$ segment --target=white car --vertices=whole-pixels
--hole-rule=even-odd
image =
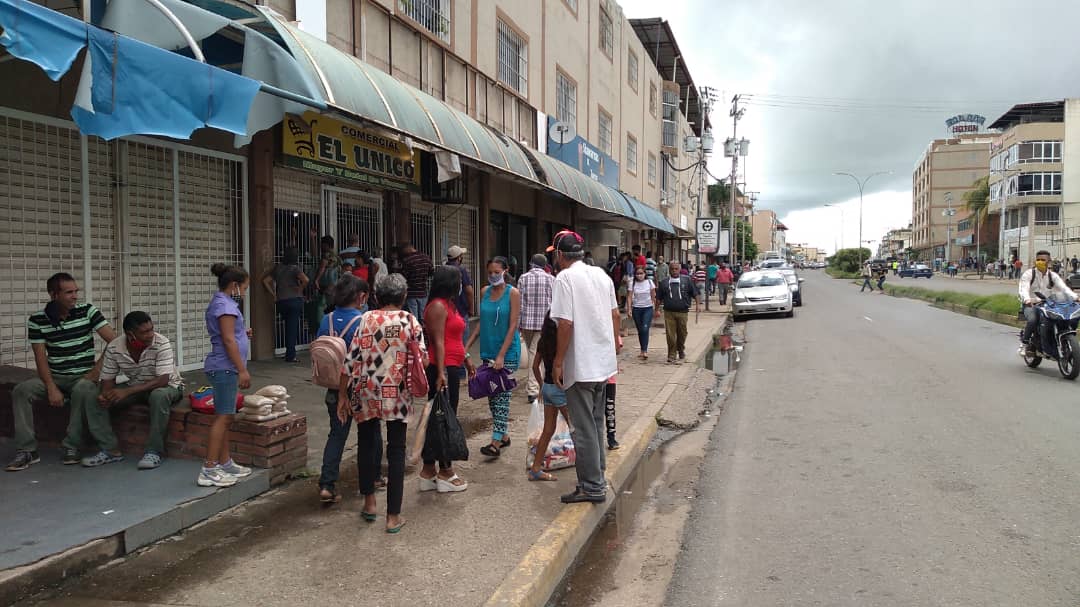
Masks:
[[[769,314],[782,313],[789,317],[794,316],[794,305],[792,292],[784,275],[777,271],[751,271],[743,274],[736,283],[732,306],[733,316],[737,318],[757,314]]]

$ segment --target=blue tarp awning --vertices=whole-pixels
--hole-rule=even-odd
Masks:
[[[0,42],[13,56],[39,65],[54,82],[68,72],[80,52],[87,48],[79,90],[71,114],[82,133],[109,139],[132,134],[160,135],[185,140],[198,128],[211,127],[242,135],[246,134],[248,113],[262,83],[128,37],[107,31],[26,0],[0,0]]]

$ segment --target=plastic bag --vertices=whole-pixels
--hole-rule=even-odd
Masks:
[[[436,394],[427,424],[427,434],[423,449],[423,457],[429,460],[444,462],[467,461],[469,454],[466,437],[453,409],[450,405],[447,391],[443,390]]]
[[[255,392],[256,395],[263,396],[273,399],[288,396],[286,387],[279,385],[268,385],[261,388]]]
[[[415,428],[414,433],[414,439],[407,454],[407,463],[411,465],[416,465],[420,460],[423,449],[426,441],[427,427],[433,405],[433,400],[428,400],[424,407],[418,407],[414,406],[410,407],[410,412],[407,418],[407,427]]]
[[[556,428],[541,462],[541,470],[550,471],[574,466],[576,462],[576,451],[568,424],[561,412],[557,419]],[[526,456],[526,469],[531,469],[533,461],[535,457],[536,445],[543,431],[544,419],[544,406],[539,398],[532,405],[527,427],[527,434],[528,448]]]

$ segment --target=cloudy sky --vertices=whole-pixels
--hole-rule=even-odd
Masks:
[[[844,215],[843,245],[853,247],[858,239],[858,189],[853,179],[831,175],[840,170],[865,176],[881,170],[893,173],[871,179],[864,198],[863,239],[879,239],[888,228],[905,226],[911,218],[911,171],[931,139],[946,135],[944,120],[958,113],[983,114],[988,125],[1012,104],[1080,95],[1080,40],[1075,31],[1080,19],[1080,0],[1043,0],[1033,12],[1023,3],[999,0],[728,0],[682,0],[663,3],[663,15],[657,15],[655,0],[618,0],[629,18],[662,16],[669,21],[696,84],[721,90],[723,100],[712,114],[717,141],[731,134],[730,99],[736,93],[746,96],[746,114],[739,124],[739,134],[753,141],[747,164],[748,190],[761,192],[758,207],[774,209],[789,228],[788,240],[831,249],[840,242],[840,211],[822,206],[827,203],[840,204]],[[721,156],[709,163],[712,174],[730,174],[730,165]]]

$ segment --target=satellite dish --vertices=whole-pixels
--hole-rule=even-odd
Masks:
[[[565,144],[571,141],[577,136],[575,128],[567,122],[561,121],[555,121],[549,129],[549,136],[550,140],[561,145]]]

